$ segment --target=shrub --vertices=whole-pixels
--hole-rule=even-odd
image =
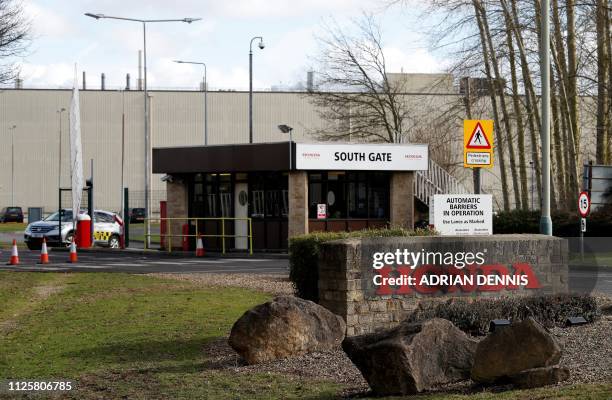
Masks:
[[[421,236],[434,235],[433,231],[426,229],[419,229],[412,231],[400,228],[395,228],[391,229],[371,229],[348,232],[316,232],[304,235],[294,237],[289,240],[289,251],[290,279],[295,287],[297,296],[301,298],[318,302],[318,258],[320,247],[322,243],[334,240],[359,237],[392,237]]]
[[[496,299],[472,299],[451,299],[447,301],[431,301],[421,302],[415,311],[406,318],[411,322],[418,322],[437,317],[449,320],[464,332],[474,335],[486,335],[489,330],[489,322],[494,319],[507,319],[511,321],[519,321],[531,317],[547,327],[562,326],[568,317],[575,316],[583,316],[587,321],[592,322],[598,319],[601,314],[594,297],[585,295],[576,295],[565,294],[561,295],[552,295],[517,297],[507,297]]]
[[[539,233],[540,211],[520,210],[498,212],[493,219],[493,233],[498,234],[527,233]],[[560,237],[575,237],[579,236],[579,217],[577,212],[553,212],[551,216],[553,224],[553,235]],[[612,229],[612,214],[605,208],[589,214],[588,229],[584,236],[597,237],[607,237]]]

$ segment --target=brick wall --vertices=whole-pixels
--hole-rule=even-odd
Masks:
[[[568,249],[566,240],[542,235],[496,235],[477,237],[418,237],[350,239],[324,243],[319,258],[319,290],[320,304],[344,318],[347,324],[347,336],[357,335],[395,326],[424,299],[446,299],[452,297],[479,297],[520,296],[538,294],[559,293],[568,292]],[[483,252],[485,260],[484,264],[506,268],[512,273],[518,264],[528,264],[542,287],[535,289],[529,289],[522,287],[515,289],[503,289],[499,291],[482,291],[478,289],[470,292],[464,292],[455,286],[452,293],[437,292],[433,294],[426,294],[413,290],[408,294],[397,294],[381,295],[376,292],[377,288],[372,282],[374,275],[381,273],[372,267],[373,256],[374,252],[393,252],[397,249],[405,249],[415,252],[424,251],[457,252]]]

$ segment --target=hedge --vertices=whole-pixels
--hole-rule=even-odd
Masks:
[[[422,301],[414,312],[406,318],[409,322],[419,322],[433,318],[443,318],[449,320],[464,332],[474,335],[486,335],[489,330],[489,322],[494,319],[507,319],[511,321],[519,321],[531,316],[546,327],[563,326],[568,317],[583,316],[589,323],[599,319],[601,312],[594,297],[586,295],[562,294],[560,295],[550,295],[519,297],[506,297],[494,299],[481,298],[477,299],[450,299],[446,301]]]
[[[503,211],[496,214],[493,219],[493,233],[498,234],[529,233],[539,233],[540,215],[540,211],[520,210],[513,210],[511,211]],[[577,213],[557,212],[553,212],[551,216],[553,224],[553,235],[560,237],[575,237],[579,236],[579,217]],[[607,210],[590,213],[588,220],[588,229],[585,235],[592,237],[607,237],[612,229],[612,214]]]
[[[381,237],[431,236],[436,232],[426,229],[418,229],[414,231],[398,228],[391,229],[370,229],[348,232],[316,232],[304,235],[294,237],[289,240],[289,252],[290,278],[296,291],[296,295],[304,299],[318,302],[318,257],[321,244],[328,241],[350,238]]]

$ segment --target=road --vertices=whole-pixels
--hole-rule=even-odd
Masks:
[[[288,260],[284,258],[268,258],[256,255],[252,257],[236,257],[228,256],[224,257],[184,258],[160,254],[143,255],[142,252],[132,252],[128,251],[117,253],[110,251],[84,252],[79,253],[79,262],[75,265],[67,263],[68,255],[67,251],[55,251],[51,249],[50,254],[51,264],[41,265],[37,264],[39,257],[39,251],[20,251],[20,266],[8,266],[0,264],[0,269],[7,269],[25,271],[86,271],[140,273],[167,272],[180,273],[193,273],[197,272],[218,273],[273,273],[288,274]],[[608,267],[593,268],[583,267],[570,267],[569,285],[572,292],[588,293],[597,292],[612,295],[612,268]],[[10,252],[5,250],[0,252],[0,260],[4,263],[9,260]]]
[[[10,252],[5,250],[0,253],[1,264],[0,269],[27,271],[70,271],[148,273],[163,272],[186,273],[204,272],[213,273],[277,273],[288,274],[288,259],[254,257],[243,258],[227,256],[223,257],[183,258],[161,254],[144,255],[139,252],[127,252],[115,253],[111,251],[97,252],[82,252],[78,254],[78,264],[67,263],[69,254],[65,251],[50,251],[49,256],[51,263],[43,265],[37,264],[39,260],[39,251],[19,251],[20,264],[16,266],[2,265],[9,260]]]

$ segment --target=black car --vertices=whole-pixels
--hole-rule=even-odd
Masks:
[[[145,219],[145,209],[143,208],[133,208],[130,210],[130,214],[129,219],[130,223],[143,223]]]
[[[21,207],[4,207],[0,212],[0,222],[4,223],[9,222],[16,222],[23,223],[24,219],[23,212]]]

